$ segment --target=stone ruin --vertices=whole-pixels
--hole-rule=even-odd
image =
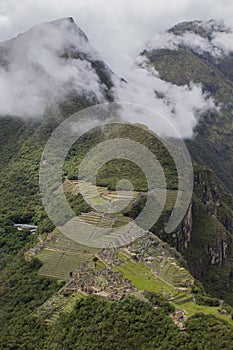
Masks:
[[[98,257],[107,265],[114,266],[118,266],[123,262],[117,257],[117,253],[119,251],[115,248],[105,248],[98,252],[97,257]]]
[[[99,270],[93,270],[93,268],[86,265],[84,265],[77,271],[72,273],[72,279],[67,286],[63,292],[63,296],[68,296],[78,291],[88,295],[95,294],[106,297],[111,300],[119,300],[125,295],[137,291],[137,289],[133,287],[129,281],[123,277],[123,276],[120,272],[114,271],[108,268],[103,268]]]

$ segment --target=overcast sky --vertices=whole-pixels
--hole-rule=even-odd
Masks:
[[[33,25],[63,17],[72,16],[76,22],[87,34],[93,45],[97,49],[108,64],[119,74],[124,74],[124,67],[143,49],[145,42],[158,32],[166,29],[178,22],[186,20],[201,19],[227,19],[233,16],[233,0],[116,0],[39,0],[0,0],[0,40],[5,40],[29,28]]]

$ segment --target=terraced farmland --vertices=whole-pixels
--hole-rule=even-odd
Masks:
[[[71,313],[74,307],[78,300],[85,297],[85,295],[79,292],[77,292],[68,297],[66,297],[60,292],[55,295],[39,307],[33,315],[36,317],[40,316],[44,318],[47,325],[52,325],[56,322],[62,312],[67,314]]]
[[[46,247],[36,256],[41,260],[43,264],[40,270],[40,274],[57,278],[63,280],[69,280],[69,273],[79,268],[82,263],[93,256],[97,250],[91,247],[87,247],[79,244],[71,240],[65,236],[57,230],[55,230],[50,241],[46,243]]]
[[[138,227],[128,218],[120,214],[107,214],[105,215],[101,213],[90,212],[88,213],[84,213],[79,216],[72,219],[68,222],[62,228],[69,232],[69,236],[73,241],[81,242],[86,245],[98,248],[105,247],[113,245],[117,246],[122,245],[122,246],[137,238],[141,236],[143,230],[138,230]]]
[[[42,261],[43,265],[39,271],[39,274],[57,278],[63,280],[69,280],[69,273],[79,268],[81,263],[85,261],[85,257],[83,257],[78,254],[67,252],[53,250],[45,248],[37,257]]]
[[[199,312],[206,314],[212,314],[233,324],[230,315],[221,314],[218,307],[207,307],[196,304],[191,288],[193,283],[193,279],[189,272],[179,264],[175,256],[159,238],[149,233],[149,237],[144,236],[137,240],[130,246],[120,249],[117,254],[117,258],[121,261],[119,264],[98,260],[95,267],[92,269],[97,270],[105,267],[104,263],[113,270],[120,272],[137,288],[141,298],[142,291],[149,291],[157,293],[162,293],[178,310],[183,309],[187,317]],[[118,235],[134,234],[134,224],[130,223],[130,219],[120,214],[111,215],[93,211],[86,213],[82,213],[79,217],[75,218],[70,227],[71,238],[74,235],[74,241],[56,231],[53,233],[52,238],[38,255],[43,264],[40,270],[41,274],[53,277],[67,281],[70,280],[70,273],[78,269],[82,263],[92,258],[100,249],[93,248],[77,243],[77,234],[84,242],[87,235],[86,228],[86,223],[92,228],[91,241],[90,245],[99,247],[99,240],[103,240],[106,244],[112,241],[115,227],[119,229]],[[56,296],[56,298],[49,301],[41,308],[40,312],[46,319],[47,325],[55,323],[60,312],[71,312],[76,302],[82,296],[78,292],[69,297],[65,297],[61,295]],[[85,192],[91,204],[96,205],[104,205],[107,203],[113,203],[120,199],[123,203],[128,201],[132,198],[130,193],[123,191],[119,193],[108,191],[108,188],[97,187],[99,194],[97,198],[94,186],[82,181],[81,185],[84,186]],[[73,195],[77,195],[80,191],[80,183],[67,180],[63,186],[65,191],[69,192]],[[177,191],[168,191],[165,210],[169,210],[173,208],[177,195]],[[133,192],[133,199],[134,201],[140,193]],[[125,228],[127,224],[131,225],[127,232]],[[105,235],[100,236],[104,228]],[[143,255],[142,259],[139,255]]]
[[[149,291],[157,293],[164,293],[168,294],[175,293],[174,287],[170,285],[164,281],[158,278],[154,275],[149,267],[139,262],[135,262],[135,263],[130,260],[126,260],[123,264],[116,268],[123,273],[124,277],[130,280],[133,285],[140,290],[145,291]]]
[[[162,258],[160,262],[156,265],[156,271],[158,275],[159,276],[164,279],[165,279],[170,283],[176,287],[181,287],[190,286],[192,283],[193,279],[188,271],[181,267],[176,264],[175,259],[169,258]]]
[[[192,277],[186,270],[175,263],[174,259],[170,257],[160,256],[156,259],[150,260],[150,263],[143,263],[134,258],[133,257],[130,252],[125,249],[121,249],[118,253],[118,257],[122,263],[116,267],[122,272],[125,277],[129,279],[136,288],[143,291],[150,291],[167,295],[169,295],[169,299],[175,304],[180,305],[186,302],[193,301],[193,297],[190,286],[192,285],[193,281]]]

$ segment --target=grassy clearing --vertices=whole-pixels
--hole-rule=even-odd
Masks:
[[[106,201],[101,197],[97,197],[93,198],[88,198],[89,202],[93,205],[95,206],[96,205],[105,205],[106,203]]]
[[[213,307],[198,305],[193,302],[189,302],[182,305],[182,309],[184,309],[187,313],[188,316],[191,316],[198,313],[202,313],[207,315],[209,314],[213,315],[218,318],[222,319],[233,325],[233,321],[231,317],[231,315],[227,315],[221,314],[218,312],[218,307]],[[179,307],[180,306],[175,304],[175,306]]]

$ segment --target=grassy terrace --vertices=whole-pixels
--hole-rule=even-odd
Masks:
[[[61,294],[57,294],[51,298],[47,300],[44,304],[39,307],[34,314],[35,317],[42,316],[47,324],[48,325],[53,325],[57,320],[60,315],[60,313],[64,313],[67,314],[71,313],[74,308],[74,307],[78,300],[85,297],[85,295],[79,292],[77,292],[67,297],[65,297]]]
[[[118,255],[120,259],[124,260],[123,264],[117,267],[118,270],[122,272],[125,277],[129,279],[134,286],[140,290],[145,290],[160,293],[165,292],[163,293],[170,294],[175,292],[175,288],[161,279],[154,275],[149,266],[146,265],[140,262],[134,262],[128,259],[131,257],[125,252],[120,251]]]
[[[172,304],[178,309],[182,309],[186,312],[187,316],[191,316],[197,313],[202,313],[207,315],[211,314],[219,318],[224,320],[233,325],[233,320],[231,319],[231,315],[225,315],[218,312],[219,307],[214,307],[198,305],[194,301],[190,300],[192,296],[190,289],[179,291],[174,287],[165,279],[166,275],[164,273],[164,279],[160,279],[159,277],[154,275],[149,266],[137,261],[133,262],[130,258],[130,254],[124,251],[120,251],[118,256],[121,260],[125,260],[123,264],[117,267],[118,270],[122,272],[124,276],[130,280],[133,285],[141,291],[151,291],[157,293],[164,293],[170,295]],[[186,275],[182,270],[182,274],[186,277]],[[169,263],[168,261],[165,265],[166,267]]]
[[[69,279],[69,273],[79,268],[82,263],[93,256],[97,250],[94,248],[84,246],[73,241],[68,238],[56,230],[55,230],[53,234],[53,238],[46,246],[37,256],[41,260],[43,264],[40,270],[40,274],[48,276],[57,278],[63,280]]]
[[[145,290],[154,292],[159,293],[165,292],[166,293],[171,293],[174,289],[171,287],[163,281],[155,277],[151,272],[149,268],[148,269],[143,267],[139,266],[136,264],[130,262],[126,262],[123,266],[118,266],[117,268],[122,272],[124,276],[130,280],[134,286],[140,290]]]
[[[41,275],[45,275],[50,277],[54,277],[63,280],[68,280],[69,278],[69,272],[73,271],[79,268],[80,264],[86,260],[77,254],[72,254],[68,252],[56,251],[50,250],[45,248],[38,256],[38,258],[42,261],[43,265],[40,270],[39,272]]]

